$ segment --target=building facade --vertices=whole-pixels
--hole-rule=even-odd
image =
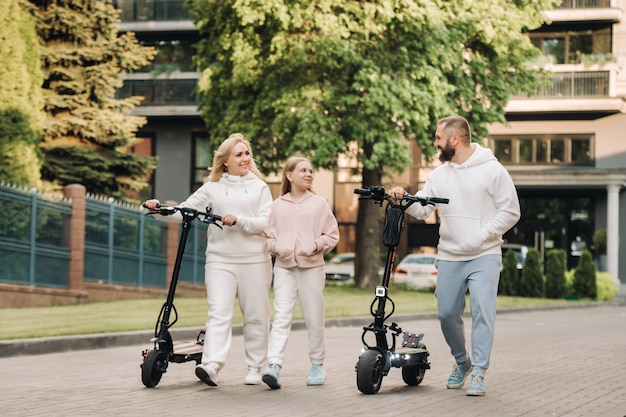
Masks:
[[[507,241],[537,247],[544,255],[550,248],[563,248],[568,254],[568,267],[574,267],[583,248],[592,250],[600,268],[626,284],[626,245],[621,244],[626,238],[626,130],[626,56],[625,0],[564,0],[559,8],[545,12],[550,23],[528,34],[534,45],[543,52],[537,64],[552,72],[549,85],[531,97],[512,97],[506,108],[507,124],[494,124],[484,145],[490,147],[510,172],[518,189],[522,206],[522,221],[504,237]],[[116,0],[116,5],[121,11],[121,31],[133,31],[142,44],[155,46],[159,52],[152,65],[141,72],[124,75],[125,82],[120,94],[145,96],[143,103],[134,110],[134,114],[147,117],[148,122],[138,133],[144,140],[142,153],[157,156],[158,162],[151,188],[144,194],[166,200],[182,201],[202,183],[212,159],[208,137],[197,108],[199,101],[195,88],[199,75],[192,67],[193,44],[200,38],[184,7],[184,0]],[[336,172],[320,172],[316,179],[316,190],[329,200],[341,225],[342,241],[338,247],[338,251],[352,251],[358,202],[352,188],[360,186],[360,179],[351,174],[351,161],[345,160]],[[409,252],[432,244],[436,229],[431,222],[423,223],[412,221],[401,251]],[[418,149],[413,145],[414,164],[395,182],[415,192],[421,188],[431,168],[423,160]],[[594,234],[606,228],[606,254],[594,242]],[[272,190],[277,190],[277,182],[270,179]]]

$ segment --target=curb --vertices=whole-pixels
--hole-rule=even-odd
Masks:
[[[0,358],[24,355],[37,355],[78,350],[103,349],[103,348],[145,344],[147,349],[152,346],[151,340],[154,336],[154,331],[135,331],[131,332],[113,333],[22,339],[0,341]],[[623,303],[607,302],[586,302],[567,305],[510,308],[498,309],[497,314],[515,313],[533,311],[576,308],[585,308],[606,305],[624,305]],[[364,326],[371,323],[372,317],[354,317],[350,318],[334,318],[326,319],[326,327],[341,327]],[[173,340],[196,340],[200,328],[190,328],[170,329]],[[437,319],[437,313],[400,314],[393,316],[394,321],[407,321],[424,319]],[[305,329],[304,321],[293,321],[291,330],[298,330]],[[233,335],[241,335],[243,331],[242,325],[233,325]],[[471,317],[468,311],[465,316]]]

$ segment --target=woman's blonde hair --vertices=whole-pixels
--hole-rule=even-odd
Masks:
[[[234,133],[222,142],[218,148],[214,153],[214,155],[212,167],[208,167],[211,171],[209,175],[209,182],[215,182],[219,181],[223,173],[228,171],[225,164],[233,149],[236,144],[241,143],[245,144],[250,153],[250,158],[249,169],[261,179],[261,174],[258,169],[254,160],[251,146],[249,141],[245,139],[241,133]]]
[[[305,157],[299,156],[293,156],[287,160],[283,169],[282,175],[281,186],[281,196],[291,191],[291,182],[287,178],[287,174],[294,171],[297,165],[301,162],[305,161],[311,163],[309,159]],[[309,191],[313,192],[312,188],[309,188]]]

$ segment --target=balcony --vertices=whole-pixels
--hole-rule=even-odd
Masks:
[[[550,22],[600,22],[619,23],[622,19],[622,10],[615,4],[617,0],[563,0],[561,5],[551,10],[544,11],[544,15]]]
[[[624,99],[618,95],[616,89],[618,68],[613,64],[594,70],[585,66],[585,70],[579,70],[583,65],[562,65],[554,66],[548,84],[530,97],[520,95],[512,96],[506,107],[507,117],[514,119],[516,114],[538,114],[542,113],[565,114],[578,114],[587,113],[591,119],[611,114],[626,112],[626,107]]]
[[[120,31],[146,32],[197,31],[195,25],[190,21],[189,10],[185,5],[185,0],[115,0],[114,4],[116,8],[120,9],[120,17],[122,22],[120,25]]]
[[[199,74],[195,73],[180,73],[170,78],[161,77],[157,78],[145,78],[147,74],[140,73],[127,75],[124,80],[123,87],[117,91],[118,98],[134,96],[144,97],[139,106],[135,107],[132,112],[133,115],[148,116],[199,116],[197,108],[202,96],[196,90]]]

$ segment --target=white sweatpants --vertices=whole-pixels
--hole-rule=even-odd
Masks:
[[[325,275],[323,266],[311,268],[274,268],[274,300],[275,316],[272,324],[268,354],[268,362],[283,365],[288,338],[290,333],[294,309],[298,299],[300,306],[308,333],[310,362],[314,365],[322,365],[325,357],[325,308],[323,292],[325,285]]]
[[[270,259],[262,263],[236,264],[213,262],[208,262],[205,266],[205,281],[209,308],[202,359],[202,364],[215,363],[222,368],[225,364],[232,340],[232,322],[235,300],[238,296],[240,310],[244,317],[243,334],[246,362],[249,368],[255,368],[259,369],[264,365],[267,353],[270,311],[268,294],[271,281],[272,267]]]

